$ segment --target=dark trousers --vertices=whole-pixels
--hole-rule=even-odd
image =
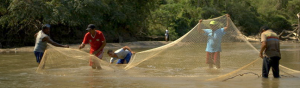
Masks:
[[[129,52],[124,59],[119,59],[117,63],[118,64],[124,64],[125,59],[127,63],[128,64],[131,58],[132,54],[133,53]]]
[[[279,78],[280,77],[279,72],[279,61],[281,58],[282,57],[275,56],[273,57],[264,57],[263,60],[262,75],[264,78],[268,78],[269,71],[272,66],[272,70],[274,78]]]
[[[41,63],[40,62],[42,59],[44,52],[40,52],[34,51],[34,55],[35,53],[37,63]]]

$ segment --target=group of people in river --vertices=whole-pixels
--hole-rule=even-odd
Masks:
[[[260,52],[259,57],[263,58],[262,77],[267,78],[268,78],[269,71],[272,66],[272,68],[274,78],[280,78],[279,71],[279,60],[281,59],[281,55],[279,46],[280,46],[278,35],[269,28],[270,27],[264,26],[260,28],[261,38],[261,48]],[[197,28],[199,32],[203,33],[208,37],[206,49],[206,64],[208,64],[209,68],[213,68],[214,64],[216,69],[217,69],[221,68],[220,64],[220,60],[221,44],[223,35],[225,35],[227,30],[229,30],[230,25],[229,22],[230,16],[231,15],[227,14],[227,24],[226,26],[222,28],[218,28],[217,26],[218,22],[216,21],[209,21],[210,29],[203,29]],[[101,30],[96,30],[96,26],[93,24],[89,24],[86,30],[88,31],[84,36],[82,44],[80,44],[79,49],[85,48],[85,44],[90,44],[90,51],[89,53],[94,55],[100,59],[102,59],[104,52],[104,48],[106,44],[106,41],[104,35]],[[67,45],[62,45],[55,42],[51,39],[49,35],[50,31],[50,25],[48,24],[44,24],[46,25],[43,25],[41,30],[34,35],[36,39],[35,44],[34,51],[34,55],[35,53],[37,63],[40,63],[47,46],[47,42],[55,46],[69,48],[69,46]],[[132,55],[133,54],[135,53],[127,46],[126,46],[114,51],[110,49],[106,53],[111,57],[110,61],[111,65],[116,59],[118,59],[117,64],[120,64],[129,63]],[[168,41],[169,36],[169,32],[170,31],[166,30],[165,35],[165,40]],[[97,68],[93,66],[93,62],[94,61],[90,60],[90,64],[93,68]],[[200,19],[199,24],[204,20]]]

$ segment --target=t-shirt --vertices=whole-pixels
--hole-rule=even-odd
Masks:
[[[225,33],[224,28],[221,28],[214,31],[214,32],[210,29],[203,29],[203,30],[208,37],[207,45],[206,50],[208,52],[221,52],[221,43],[223,35],[225,35],[226,31]]]
[[[279,48],[280,50],[279,46],[280,48],[279,43],[279,39],[276,33],[269,29],[269,30],[266,31],[261,34],[261,42],[266,42],[266,48],[264,52],[267,57],[271,57],[276,56],[282,57],[280,55]]]
[[[126,49],[125,51],[122,47],[121,49],[119,49],[114,52],[118,57],[118,59],[124,59],[129,52],[130,54],[130,51]]]
[[[102,45],[105,40],[105,38],[102,32],[98,30],[95,30],[96,33],[95,36],[92,36],[89,32],[85,34],[83,41],[84,44],[88,44],[89,43],[91,47],[89,48],[91,48],[90,51],[91,54],[95,51],[99,49]]]
[[[165,36],[168,36],[169,35],[169,31],[167,29],[165,32]]]
[[[43,39],[44,38],[48,36],[49,35],[45,34],[41,29],[37,34],[36,40],[35,43],[34,51],[39,52],[44,52],[46,50],[47,46],[47,41],[42,41]]]
[[[112,57],[110,61],[110,62],[114,62],[114,60],[119,59],[123,59],[128,55],[126,54],[130,53],[130,51],[126,49],[125,51],[123,48],[121,48],[119,49],[114,52],[118,57],[119,58],[116,58]]]

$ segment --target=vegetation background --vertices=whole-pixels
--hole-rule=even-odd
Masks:
[[[33,35],[40,30],[42,25],[47,23],[52,25],[51,30],[51,38],[58,43],[68,44],[81,43],[85,33],[87,32],[85,30],[88,24],[95,24],[99,30],[103,31],[108,43],[109,42],[117,42],[124,41],[124,42],[149,40],[156,36],[164,36],[165,29],[168,29],[170,33],[170,39],[174,40],[183,35],[196,25],[200,19],[208,19],[220,16],[228,13],[235,24],[241,31],[243,33],[248,36],[258,34],[259,28],[263,25],[267,25],[277,32],[281,32],[281,30],[292,30],[292,24],[297,24],[297,18],[296,14],[300,11],[300,0],[0,0],[0,48],[6,48],[24,46],[33,46],[35,42]]]

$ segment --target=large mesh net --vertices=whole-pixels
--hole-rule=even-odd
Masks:
[[[106,61],[101,60],[85,51],[69,48],[62,48],[50,46],[46,51],[39,66],[38,67],[37,72],[46,74],[69,75],[74,74],[86,76],[91,68],[89,65],[89,61],[91,60],[101,66],[102,70],[101,69],[98,76],[110,76],[117,77],[115,76],[130,77],[200,77],[205,80],[218,81],[224,81],[248,74],[255,77],[260,77],[262,69],[262,60],[259,56],[258,50],[253,45],[247,41],[246,37],[238,30],[229,17],[225,16],[221,16],[213,19],[204,20],[199,24],[198,24],[186,34],[178,39],[170,43],[163,46],[139,52],[133,55],[130,61],[127,65],[111,65]],[[280,65],[280,73],[282,77],[295,77],[293,73],[299,73],[299,71],[288,68],[284,66]],[[209,44],[213,52],[220,52],[218,53],[213,53],[206,49]],[[220,67],[218,67],[218,62],[215,58],[220,58]],[[221,28],[228,26],[226,30]],[[212,69],[208,63],[212,63]],[[219,46],[222,50],[217,50]],[[214,41],[208,44],[208,41]],[[269,74],[272,74],[271,70]]]
[[[107,65],[108,67],[108,63],[100,59],[94,55],[92,55],[83,50],[68,48],[64,48],[56,47],[52,45],[48,44],[48,47],[44,54],[42,59],[36,71],[39,73],[48,74],[61,75],[65,75],[77,73],[79,74],[80,72],[87,71],[87,69],[93,69],[91,68],[98,69],[103,69],[103,65],[104,67],[104,69],[111,69],[106,67]]]
[[[229,79],[238,75],[245,74],[253,74],[259,76],[261,75],[262,67],[262,59],[258,56],[259,54],[258,50],[252,45],[248,42],[246,37],[241,33],[233,23],[229,17],[225,16],[221,16],[213,19],[204,20],[199,24],[198,24],[186,34],[180,38],[166,45],[156,48],[136,53],[133,57],[130,62],[125,68],[127,71],[134,70],[147,69],[144,75],[155,76],[188,76],[192,77],[205,76],[211,76],[206,80],[224,80]],[[284,76],[292,76],[290,73],[299,72],[280,65],[281,75]],[[217,58],[219,53],[220,67],[219,69]],[[213,68],[211,68],[209,64],[213,63]],[[227,26],[228,24],[228,28],[222,29]],[[221,47],[220,51],[217,47]],[[208,46],[210,49],[206,50]],[[210,61],[212,63],[206,63]],[[218,69],[213,69],[217,67]]]

